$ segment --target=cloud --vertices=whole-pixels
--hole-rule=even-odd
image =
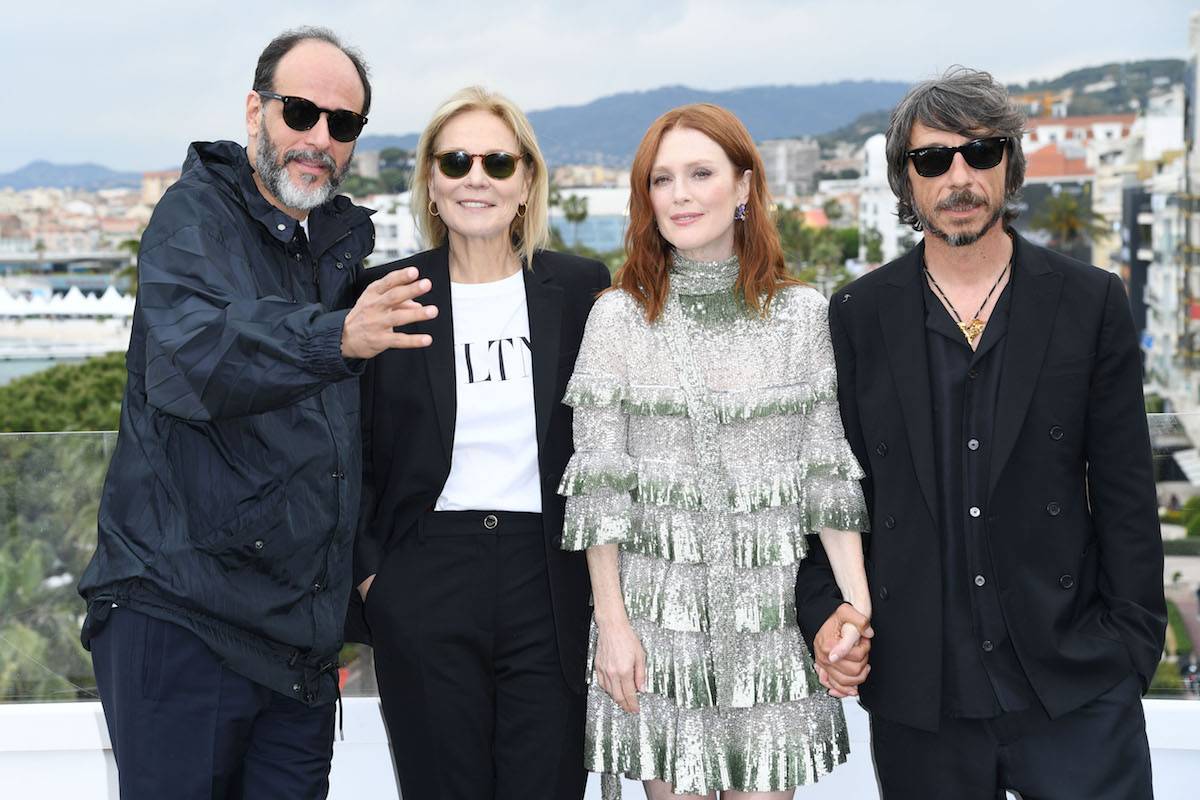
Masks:
[[[377,134],[418,131],[439,101],[464,84],[481,83],[506,93],[527,109],[583,103],[607,94],[674,84],[720,89],[759,84],[804,84],[849,79],[921,79],[957,62],[985,68],[1007,82],[1053,76],[1071,68],[1136,58],[1185,57],[1189,2],[1181,0],[1139,2],[1135,20],[1127,0],[1097,0],[1087,5],[1057,1],[979,5],[912,0],[688,2],[681,0],[564,3],[533,0],[514,5],[491,2],[430,3],[347,0],[332,10],[328,2],[219,2],[165,5],[131,0],[24,4],[6,9],[0,44],[8,122],[0,144],[0,172],[41,157],[61,162],[94,161],[122,169],[154,169],[179,163],[191,139],[243,138],[242,105],[259,51],[280,29],[301,24],[326,24],[364,52],[371,66],[376,94],[369,131]]]

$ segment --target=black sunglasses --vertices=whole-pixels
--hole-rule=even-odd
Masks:
[[[281,101],[283,105],[282,116],[285,123],[292,129],[298,131],[307,131],[314,127],[323,113],[328,114],[327,121],[330,137],[344,143],[353,142],[360,134],[363,127],[368,121],[367,117],[349,110],[333,110],[320,107],[311,101],[302,97],[286,96],[267,91],[255,90],[261,97]]]
[[[998,165],[1002,159],[1009,141],[1009,137],[997,136],[975,139],[957,147],[935,146],[915,149],[907,151],[906,156],[911,162],[919,175],[928,178],[939,176],[948,171],[952,165],[955,153],[961,153],[969,167],[980,170],[990,169]]]
[[[502,151],[494,151],[483,154],[475,154],[460,150],[454,150],[433,154],[442,174],[451,179],[461,178],[469,173],[475,158],[480,158],[485,174],[494,179],[501,180],[509,178],[515,173],[518,162],[525,157]]]

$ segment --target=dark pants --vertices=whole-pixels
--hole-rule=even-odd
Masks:
[[[423,516],[416,531],[385,558],[368,595],[365,614],[372,634],[381,700],[403,797],[408,800],[572,800],[582,797],[586,780],[582,750],[585,698],[567,687],[558,654],[540,515],[496,512],[497,526],[484,527],[485,512],[434,512]]]
[[[113,608],[106,622],[91,638],[93,666],[117,765],[121,800],[275,800],[326,798],[333,745],[334,704],[313,708],[274,692],[222,666],[202,640],[181,627],[123,608]]]
[[[938,733],[930,733],[871,715],[872,750],[883,800],[1003,800],[1005,789],[1019,793],[1023,800],[1149,800],[1153,797],[1150,757],[1138,679],[1131,675],[1101,696],[1053,721],[1041,710],[1013,713],[994,720],[943,718]]]

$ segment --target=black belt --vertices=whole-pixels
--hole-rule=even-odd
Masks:
[[[543,532],[542,514],[529,512],[497,511],[438,511],[428,512],[420,518],[420,534],[424,536],[485,535],[507,535]]]

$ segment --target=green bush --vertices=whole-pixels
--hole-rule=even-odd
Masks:
[[[123,352],[90,359],[80,364],[62,364],[15,380],[0,388],[0,432],[108,431],[117,430],[126,376]]]
[[[1185,656],[1193,652],[1194,644],[1190,636],[1187,626],[1177,605],[1173,601],[1167,600],[1168,624],[1172,631],[1175,643],[1174,655]]]
[[[1150,688],[1151,693],[1166,693],[1171,694],[1180,693],[1184,690],[1184,685],[1176,664],[1168,661],[1161,661],[1157,667]]]
[[[1160,522],[1165,524],[1184,525],[1185,521],[1183,510],[1165,510],[1160,513]]]

